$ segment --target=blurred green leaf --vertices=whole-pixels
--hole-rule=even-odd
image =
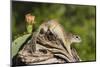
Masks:
[[[27,34],[22,36],[21,36],[16,39],[12,42],[12,57],[14,57],[17,53],[19,49],[22,45],[29,37],[30,35],[31,37],[31,34]]]

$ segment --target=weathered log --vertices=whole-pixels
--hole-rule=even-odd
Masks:
[[[33,65],[36,64],[44,64],[59,63],[73,62],[77,62],[81,60],[80,59],[78,55],[77,54],[76,50],[73,48],[71,49],[72,57],[68,52],[63,46],[63,44],[64,44],[62,40],[58,38],[59,37],[55,35],[57,34],[52,33],[52,31],[48,29],[47,29],[44,33],[43,28],[39,28],[40,31],[34,32],[33,31],[33,36],[32,36],[30,41],[24,45],[22,49],[18,52],[16,60],[17,58],[21,58],[19,60],[23,63],[28,65],[33,64]]]

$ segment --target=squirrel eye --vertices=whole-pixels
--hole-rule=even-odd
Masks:
[[[78,38],[78,36],[75,37]]]

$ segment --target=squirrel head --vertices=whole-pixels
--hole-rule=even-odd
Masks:
[[[81,41],[81,40],[80,36],[76,35],[72,35],[71,38],[71,43],[80,43]]]
[[[66,39],[71,43],[80,43],[81,41],[81,40],[80,36],[70,33],[65,33],[67,34]]]

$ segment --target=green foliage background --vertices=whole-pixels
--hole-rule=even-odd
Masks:
[[[66,32],[69,32],[74,33],[80,35],[80,36],[82,40],[82,42],[78,44],[73,44],[73,47],[75,47],[79,55],[83,61],[92,61],[96,60],[96,8],[95,6],[83,5],[85,6],[81,5],[64,4],[44,3],[28,2],[23,2],[13,1],[12,4],[12,24],[11,22],[12,28],[12,41],[17,37],[22,34],[22,36],[25,31],[26,33],[26,29],[25,24],[26,26],[25,19],[25,15],[28,13],[32,13],[32,15],[36,16],[35,21],[36,23],[35,28],[39,28],[38,27],[42,22],[43,20],[52,19],[57,19],[64,28]]]

